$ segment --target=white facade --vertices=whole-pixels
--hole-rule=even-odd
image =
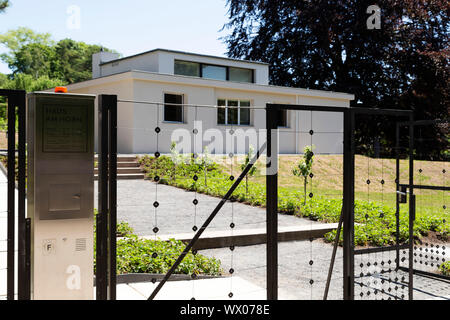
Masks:
[[[102,52],[93,56],[93,80],[68,85],[69,92],[95,94],[117,94],[119,102],[118,109],[118,152],[129,154],[152,153],[156,151],[163,153],[170,152],[171,141],[193,147],[186,152],[201,152],[206,145],[211,153],[222,154],[247,152],[250,143],[255,148],[265,140],[265,114],[266,103],[277,103],[328,106],[347,108],[355,97],[349,94],[296,88],[282,87],[268,85],[268,64],[222,58],[158,49],[135,56],[119,59],[113,54]],[[343,113],[296,111],[287,111],[285,126],[279,129],[279,153],[301,153],[306,145],[314,144],[316,153],[342,154],[343,140]],[[174,71],[175,60],[179,60],[219,66],[253,69],[252,83],[209,79],[199,77],[176,75]],[[249,122],[244,125],[235,125],[218,124],[220,108],[214,107],[224,100],[231,101],[243,101],[250,104]],[[182,121],[178,122],[165,121],[164,114],[165,94],[183,96]],[[185,129],[185,133],[193,133],[194,123],[199,132],[195,135],[182,137],[177,129]],[[230,129],[234,129],[234,142],[231,142]],[[162,130],[158,136],[154,130],[157,126]],[[315,129],[312,137],[308,132],[311,128]],[[244,110],[243,117],[249,112]],[[223,136],[218,138],[218,131]]]

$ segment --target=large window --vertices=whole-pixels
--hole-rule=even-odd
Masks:
[[[218,99],[218,116],[217,120],[218,124],[227,125],[250,125],[250,100],[234,100]]]
[[[278,120],[277,126],[280,127],[288,127],[287,110],[280,110],[276,111],[278,112],[277,120]]]
[[[254,83],[254,78],[253,74],[254,70],[250,69],[224,66],[209,64],[194,62],[179,60],[175,60],[174,65],[174,75],[180,75],[198,77],[209,79],[228,81],[241,82]]]
[[[184,121],[183,116],[183,95],[173,94],[164,94],[164,121],[173,122],[182,122]]]
[[[200,77],[200,64],[195,62],[191,62],[178,60],[175,60],[174,70],[174,74],[180,75],[191,76]]]
[[[226,67],[210,65],[203,64],[202,67],[202,76],[203,78],[219,80],[227,80],[227,72]]]
[[[229,68],[229,79],[230,81],[241,82],[247,82],[252,83],[253,81],[253,70],[249,69],[230,67]]]

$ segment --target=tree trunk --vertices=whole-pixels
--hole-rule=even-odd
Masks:
[[[307,183],[307,177],[304,177],[304,205],[306,205],[306,199]]]

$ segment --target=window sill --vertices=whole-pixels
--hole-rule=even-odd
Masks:
[[[216,124],[217,126],[230,127],[254,127],[254,125],[249,124],[249,125],[233,124]]]
[[[187,124],[186,122],[178,121],[169,121],[163,120],[162,123],[171,124]]]

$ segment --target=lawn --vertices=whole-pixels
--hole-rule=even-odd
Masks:
[[[355,173],[355,221],[361,225],[355,227],[355,244],[362,246],[377,246],[393,244],[395,240],[395,159],[374,159],[356,155],[355,164],[356,168]],[[279,167],[279,212],[326,222],[338,222],[341,209],[342,189],[342,156],[334,155],[317,155],[312,166],[313,178],[308,178],[306,202],[304,197],[303,178],[293,177],[292,170],[301,156],[280,156]],[[226,157],[214,157],[214,163],[205,172],[203,166],[192,159],[175,167],[169,156],[162,156],[157,159],[149,155],[140,159],[141,166],[147,174],[147,178],[171,185],[219,197],[223,196],[234,182],[230,177],[237,177],[242,170],[241,165],[244,160],[243,156],[235,157],[231,160]],[[435,232],[442,241],[448,241],[450,230],[448,208],[448,192],[423,190],[416,190],[417,200],[416,221],[414,231],[417,240]],[[257,163],[258,170],[248,181],[248,193],[245,179],[232,195],[233,199],[256,206],[265,206],[265,193],[264,158]],[[450,185],[447,178],[449,163],[439,162],[415,161],[415,183]],[[403,243],[408,241],[408,204],[403,204],[400,209],[400,239]],[[407,160],[401,160],[400,183],[407,183],[409,169]],[[333,241],[334,233],[326,234],[325,240]],[[199,178],[194,182],[194,175]]]
[[[355,155],[355,200],[372,201],[395,208],[396,194],[396,159],[375,159],[359,155]],[[307,193],[332,199],[341,199],[343,184],[343,155],[315,155],[312,169],[313,177],[308,179]],[[450,162],[434,161],[422,161],[414,160],[414,184],[450,186]],[[416,189],[414,192],[416,196],[416,215],[435,215],[448,219],[450,215],[448,209],[450,197],[450,193],[443,191]],[[302,156],[281,155],[279,161],[278,182],[280,187],[286,188],[293,194],[303,195],[303,179],[293,176],[292,170]],[[220,156],[216,161],[223,172],[238,176],[241,171],[239,163],[243,162],[244,156],[234,158],[233,162]],[[265,185],[265,158],[257,162],[258,169],[253,177],[249,177],[249,181]],[[400,160],[400,183],[409,184],[409,160]]]

